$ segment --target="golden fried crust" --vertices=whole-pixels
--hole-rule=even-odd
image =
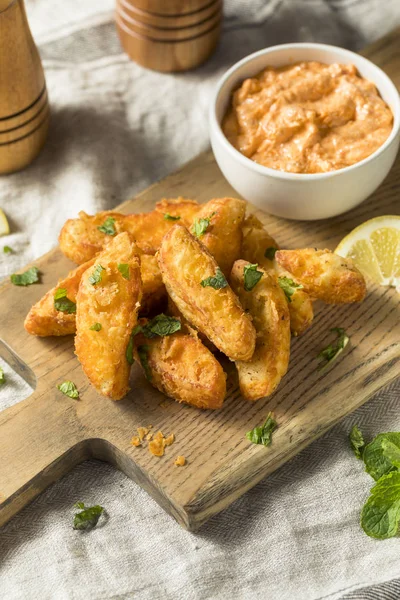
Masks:
[[[348,258],[344,259],[328,250],[318,250],[311,248],[296,250],[281,250],[276,253],[275,258],[278,264],[292,275],[295,280],[303,285],[304,291],[310,294],[311,298],[318,299],[331,304],[337,304],[357,302],[364,299],[366,292],[366,284],[363,276],[354,265],[352,260]]]
[[[61,250],[70,260],[80,264],[90,259],[112,240],[113,236],[108,235],[98,229],[110,217],[114,219],[114,227],[117,233],[124,231],[129,232],[139,247],[147,254],[155,254],[161,242],[163,236],[177,221],[167,220],[163,216],[168,213],[173,216],[180,216],[183,224],[189,226],[195,213],[199,208],[198,204],[192,200],[179,199],[165,200],[158,203],[156,210],[148,213],[124,215],[111,211],[104,211],[91,216],[81,211],[78,219],[70,219],[64,225],[60,233],[59,240]]]
[[[137,349],[145,347],[147,362],[151,375],[151,383],[162,392],[180,402],[184,402],[201,409],[217,409],[222,406],[226,392],[226,376],[221,366],[214,356],[202,343],[199,339],[180,331],[170,336],[148,339],[141,335],[134,336],[134,357],[141,364]]]
[[[140,314],[143,316],[147,315],[154,311],[166,300],[167,294],[161,275],[157,258],[153,255],[141,254],[140,258],[141,262],[141,272],[143,292],[140,310]]]
[[[268,270],[273,268],[273,260],[269,259],[265,256],[265,253],[268,248],[274,248],[278,249],[279,247],[275,240],[271,237],[264,227],[261,221],[254,215],[250,214],[245,220],[242,226],[243,239],[242,246],[241,258],[254,264],[256,263],[264,269]]]
[[[291,297],[291,301],[288,305],[290,320],[290,324],[291,332],[294,336],[298,336],[304,333],[311,325],[314,317],[313,306],[310,296],[301,289],[297,289]]]
[[[69,274],[63,279],[59,279],[58,284],[44,295],[30,310],[25,320],[24,325],[27,332],[33,335],[42,336],[61,336],[75,333],[76,327],[76,317],[74,313],[69,314],[56,310],[54,306],[54,296],[57,289],[63,288],[67,290],[67,298],[75,303],[80,281],[83,274],[87,269],[93,265],[95,258],[67,273]]]
[[[123,398],[129,390],[129,381],[130,365],[126,358],[126,351],[132,330],[137,322],[137,314],[141,299],[142,289],[140,270],[140,261],[137,249],[127,233],[117,235],[96,259],[94,265],[85,271],[82,277],[77,297],[76,329],[75,348],[77,356],[88,378],[98,392],[115,400]],[[89,280],[99,265],[104,269],[101,273],[101,281],[93,285]],[[129,280],[123,277],[117,267],[120,263],[129,265]],[[101,330],[97,331],[89,329],[96,323],[101,323]]]
[[[251,291],[244,291],[244,267],[250,263],[240,260],[235,262],[231,275],[231,281],[232,287],[239,297],[244,308],[251,313],[257,334],[256,349],[250,362],[237,361],[236,366],[239,378],[239,384],[241,392],[246,399],[253,401],[272,394],[287,371],[290,352],[290,327],[288,306],[284,293],[278,284],[275,276],[260,268],[258,270],[263,271],[263,276]]]
[[[232,198],[212,199],[202,206],[200,210],[196,215],[194,221],[204,218],[210,219],[206,232],[200,236],[200,241],[205,245],[220,267],[228,278],[234,261],[240,257],[242,242],[242,224],[245,216],[246,204],[243,200]]]
[[[233,360],[250,360],[253,354],[255,345],[255,331],[250,319],[244,312],[240,302],[229,286],[216,290],[212,286],[202,287],[201,281],[209,277],[215,276],[218,265],[206,248],[183,227],[176,224],[163,239],[158,255],[159,265],[164,283],[171,298],[186,319],[213,342],[217,348]]]

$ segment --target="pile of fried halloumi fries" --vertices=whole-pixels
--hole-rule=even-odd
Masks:
[[[246,213],[246,202],[233,198],[218,198],[201,205],[192,200],[179,198],[159,201],[150,213],[124,215],[117,212],[102,212],[90,217],[82,211],[77,219],[67,220],[59,236],[61,250],[70,259],[79,265],[32,307],[25,321],[25,328],[31,334],[39,336],[56,336],[74,334],[76,354],[89,380],[99,393],[118,401],[128,393],[131,365],[135,360],[141,366],[148,381],[172,399],[205,409],[216,409],[222,406],[226,393],[226,375],[218,359],[220,352],[235,362],[241,394],[251,402],[273,393],[288,369],[291,335],[298,336],[311,326],[313,318],[313,301],[317,299],[333,304],[359,302],[365,297],[366,281],[349,259],[344,259],[329,251],[312,248],[282,251],[255,215]]]

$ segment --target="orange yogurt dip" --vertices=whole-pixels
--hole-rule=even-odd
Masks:
[[[246,79],[233,94],[232,103],[224,117],[222,125],[224,133],[231,144],[245,156],[264,166],[281,171],[306,174],[327,172],[343,168],[361,161],[377,150],[387,139],[393,127],[393,116],[390,109],[380,96],[374,84],[359,75],[354,65],[324,64],[317,62],[304,62],[279,68],[267,68],[254,78]]]

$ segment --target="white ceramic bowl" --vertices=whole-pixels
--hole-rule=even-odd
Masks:
[[[276,46],[259,51],[243,59],[230,68],[218,83],[210,108],[210,138],[216,161],[227,180],[242,197],[264,210],[280,217],[302,220],[316,220],[335,216],[353,208],[365,200],[383,181],[393,164],[399,147],[400,131],[400,97],[394,85],[384,72],[368,60],[355,53],[335,46],[307,43],[295,43]],[[351,166],[332,172],[312,174],[287,173],[260,165],[243,155],[229,143],[222,130],[220,124],[229,104],[232,92],[244,79],[254,76],[268,66],[278,67],[300,61],[318,61],[324,63],[354,64],[362,77],[374,82],[382,97],[392,110],[394,117],[393,129],[385,143],[369,157]]]

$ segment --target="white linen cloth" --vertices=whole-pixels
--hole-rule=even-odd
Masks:
[[[181,600],[270,598],[280,600],[399,598],[400,565],[397,539],[380,542],[365,537],[358,524],[360,509],[373,482],[349,450],[347,436],[352,424],[358,423],[368,437],[382,431],[400,430],[399,398],[400,384],[394,384],[236,502],[230,509],[212,519],[196,534],[185,532],[134,483],[108,465],[94,461],[83,464],[45,492],[0,531],[0,598],[5,599],[168,599]],[[208,100],[217,79],[228,66],[248,53],[269,45],[292,41],[318,41],[358,49],[400,24],[399,0],[226,0],[223,34],[219,48],[210,61],[191,73],[168,75],[148,71],[131,62],[122,54],[112,21],[113,0],[26,0],[31,27],[43,58],[53,115],[49,139],[40,157],[25,171],[0,179],[0,204],[10,219],[12,234],[0,241],[0,277],[5,277],[54,246],[62,223],[82,209],[90,213],[115,206],[208,147],[207,120]],[[104,525],[87,534],[71,530],[74,502],[103,504],[109,516]],[[29,387],[2,362],[8,383],[0,389],[0,410],[29,395]],[[16,253],[6,257],[1,251],[3,244],[12,246]],[[391,580],[387,585],[354,591]]]

